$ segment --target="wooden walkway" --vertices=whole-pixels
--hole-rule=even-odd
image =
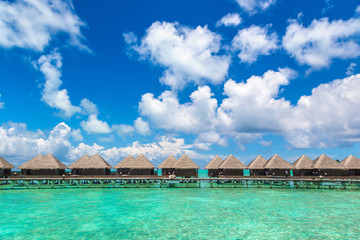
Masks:
[[[360,190],[360,177],[329,177],[325,178],[315,177],[262,177],[232,177],[210,178],[171,178],[163,176],[124,176],[110,175],[108,176],[13,176],[9,178],[5,178],[0,179],[0,190],[19,189],[31,189],[35,188],[39,189],[82,188],[277,188],[300,189],[343,189]]]

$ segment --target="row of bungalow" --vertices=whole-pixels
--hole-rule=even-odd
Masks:
[[[299,158],[292,164],[288,162],[276,154],[268,160],[259,155],[247,166],[232,155],[228,156],[224,161],[218,156],[216,156],[203,168],[208,170],[208,176],[213,177],[224,175],[243,175],[243,170],[249,170],[249,175],[262,176],[289,176],[291,172],[295,176],[349,176],[349,175],[353,176],[360,175],[360,159],[352,155],[349,156],[340,162],[334,160],[327,156],[322,154],[317,158],[314,161],[304,155]]]
[[[291,164],[276,154],[268,160],[259,155],[247,166],[231,154],[223,161],[219,156],[215,156],[205,167],[208,171],[209,177],[230,176],[244,176],[244,170],[248,170],[250,175],[255,176],[287,176],[291,175],[298,176],[350,176],[360,175],[360,159],[351,155],[340,162],[334,160],[323,154],[313,161],[304,155]],[[112,168],[116,169],[116,175],[143,175],[150,176],[155,174],[155,167],[142,153],[135,158],[130,154],[113,167],[98,154],[91,156],[85,155],[70,165],[68,167],[51,154],[46,155],[39,155],[24,163],[17,168],[21,170],[21,175],[64,175],[66,169],[70,169],[72,175],[109,175]],[[172,175],[184,177],[197,177],[200,167],[184,154],[178,159],[171,155],[160,164],[157,168],[162,170],[162,175]],[[11,169],[15,167],[4,159],[0,157],[0,177],[11,176]]]
[[[70,165],[68,167],[51,154],[46,155],[39,155],[24,163],[17,168],[21,170],[21,175],[64,175],[66,169],[70,169],[72,175],[109,175],[112,168],[116,169],[116,174],[121,175],[141,175],[150,176],[155,174],[155,167],[142,153],[135,158],[133,156],[129,155],[123,159],[113,167],[98,154],[93,155],[92,157],[85,155]],[[173,174],[177,176],[188,177],[197,177],[199,166],[192,161],[188,156],[184,154],[178,159],[176,159],[172,156],[165,160],[166,166],[169,168],[165,168],[163,175],[168,175]],[[15,167],[4,159],[0,157],[0,177],[9,176],[11,175],[11,169]]]

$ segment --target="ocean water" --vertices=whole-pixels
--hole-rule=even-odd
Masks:
[[[48,189],[6,190],[0,191],[0,239],[295,239],[358,239],[360,235],[360,191],[326,190],[270,189],[187,189],[155,188],[111,189],[83,189]]]

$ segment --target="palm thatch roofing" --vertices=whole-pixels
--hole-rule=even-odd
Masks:
[[[225,160],[223,160],[217,155],[203,168],[206,169],[219,169],[219,167],[222,163]]]
[[[0,157],[0,169],[9,169],[14,168],[14,166],[4,159],[5,158]]]
[[[154,169],[155,167],[142,153],[135,158],[133,156],[129,155],[126,157],[113,168],[119,169],[120,168],[139,169]]]
[[[293,165],[288,162],[276,154],[275,154],[268,160],[266,166],[265,164],[265,169],[293,169]]]
[[[37,156],[19,166],[18,169],[30,169],[34,170],[47,169],[66,169],[66,166],[55,157],[51,154],[48,154],[44,156],[40,154],[40,155]]]
[[[200,169],[200,167],[195,163],[185,154],[183,154],[172,166],[172,168],[179,169]]]
[[[360,169],[360,159],[352,155],[349,156],[342,161],[341,162],[342,165],[349,169]]]
[[[158,169],[171,168],[172,168],[172,165],[178,160],[172,155],[171,155],[161,163],[158,167]]]
[[[293,163],[294,169],[313,169],[314,162],[311,159],[304,155],[303,155],[299,158]]]
[[[316,169],[346,169],[346,167],[341,164],[333,159],[323,154],[321,154],[314,162],[313,168]]]
[[[247,166],[244,164],[238,159],[231,154],[222,162],[222,163],[219,167],[219,169],[247,169]]]
[[[267,162],[266,158],[265,160],[261,155],[258,155],[248,166],[249,169],[264,169]]]
[[[68,168],[71,169],[111,169],[112,167],[109,163],[104,160],[100,155],[96,154],[91,157],[87,155],[85,155],[79,159],[75,162],[71,164]]]

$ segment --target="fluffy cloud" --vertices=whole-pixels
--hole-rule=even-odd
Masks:
[[[105,122],[98,119],[96,114],[90,114],[87,121],[83,121],[80,123],[81,127],[88,133],[91,134],[102,134],[111,133],[112,131],[108,124]]]
[[[133,155],[137,155],[142,153],[148,158],[153,161],[157,165],[171,154],[175,156],[179,156],[185,153],[191,158],[197,159],[208,158],[204,155],[200,154],[193,150],[192,151],[193,145],[185,144],[185,140],[182,138],[176,138],[162,137],[158,142],[150,143],[143,144],[137,141],[126,147],[115,148],[107,149],[100,152],[109,159],[117,159],[117,162],[113,162],[115,163],[119,162],[121,159],[129,154]]]
[[[79,107],[75,106],[70,102],[70,98],[66,89],[59,89],[62,84],[61,77],[61,73],[62,59],[60,53],[54,51],[50,54],[41,56],[37,61],[37,65],[45,77],[45,81],[44,88],[42,96],[42,100],[51,107],[60,110],[60,113],[66,117],[70,117],[82,110]]]
[[[209,87],[205,86],[200,87],[191,94],[191,102],[180,104],[178,98],[173,92],[165,91],[157,98],[148,93],[143,96],[139,106],[140,113],[148,119],[157,128],[173,132],[191,133],[198,135],[194,145],[199,149],[208,150],[212,144],[226,145],[226,138],[231,137],[244,150],[246,144],[256,141],[263,145],[272,144],[263,140],[262,136],[268,134],[282,135],[291,146],[296,148],[348,146],[360,140],[360,118],[355,110],[360,104],[360,74],[355,75],[320,85],[312,90],[312,94],[308,96],[302,96],[295,105],[291,105],[290,101],[280,97],[282,87],[288,85],[290,80],[296,76],[295,72],[289,69],[280,69],[276,71],[269,70],[261,76],[252,76],[245,82],[237,82],[229,79],[224,86],[224,98],[219,106]]]
[[[64,123],[58,124],[50,133],[47,138],[43,137],[46,135],[40,131],[34,132],[26,130],[26,125],[24,124],[8,123],[10,124],[3,124],[0,128],[0,135],[3,140],[0,144],[0,155],[6,158],[15,159],[15,164],[21,161],[28,160],[38,154],[45,154],[51,152],[57,155],[63,155],[71,145],[68,139],[71,133],[71,129]]]
[[[268,29],[253,25],[251,27],[240,30],[237,34],[232,41],[232,47],[235,51],[240,50],[240,52],[238,55],[242,62],[252,63],[257,60],[259,55],[268,55],[274,50],[278,48],[278,43],[277,45],[278,39],[276,33],[268,33]]]
[[[120,161],[120,159],[129,154],[137,155],[141,153],[145,154],[149,159],[154,161],[158,160],[161,161],[171,154],[178,156],[184,153],[195,159],[206,158],[206,156],[198,153],[193,150],[193,145],[189,144],[185,144],[185,140],[181,138],[174,138],[162,137],[159,141],[144,144],[137,141],[128,146],[116,148],[107,149],[103,146],[96,144],[90,145],[81,143],[76,146],[72,145],[69,139],[75,131],[71,129],[66,123],[60,123],[51,130],[49,134],[45,134],[39,130],[35,132],[27,130],[26,124],[20,123],[11,123],[0,125],[0,137],[4,140],[0,142],[0,155],[17,166],[35,156],[39,154],[43,154],[52,153],[67,165],[76,160],[85,154],[92,155],[96,153],[100,154],[113,165]]]
[[[276,72],[271,70],[265,72],[263,76],[252,76],[245,82],[240,82],[238,83],[233,80],[228,80],[224,86],[224,93],[227,97],[222,102],[218,110],[218,119],[221,124],[219,127],[225,131],[243,133],[255,133],[278,132],[283,128],[282,119],[288,116],[291,108],[290,103],[283,98],[279,98],[278,96],[281,86],[289,84],[289,80],[296,76],[295,72],[289,69],[280,69]]]
[[[134,121],[134,125],[137,133],[143,135],[149,135],[151,131],[150,130],[149,123],[146,121],[145,121],[140,117],[138,118]]]
[[[243,10],[251,14],[253,14],[259,11],[263,11],[270,7],[272,5],[276,3],[276,0],[236,0],[237,2]]]
[[[70,1],[55,0],[51,1],[45,0],[21,0],[17,1],[0,1],[0,46],[7,48],[18,47],[32,49],[38,51],[42,51],[50,42],[52,35],[59,33],[66,33],[70,38],[70,42],[72,45],[76,45],[82,48],[87,48],[80,43],[82,36],[81,31],[81,27],[85,25],[74,12],[73,7]]]
[[[154,22],[147,30],[145,35],[141,40],[141,45],[131,44],[130,46],[144,59],[150,59],[153,63],[161,65],[166,69],[160,80],[163,84],[167,85],[175,89],[181,89],[188,83],[192,82],[196,84],[207,83],[218,84],[224,81],[227,74],[230,62],[230,57],[225,55],[217,55],[221,46],[220,41],[221,37],[208,29],[207,26],[203,27],[199,26],[194,29],[188,27],[182,26],[177,23],[159,22]],[[134,40],[134,37],[128,38],[125,39],[130,39]]]
[[[242,21],[242,20],[239,14],[235,13],[229,13],[226,15],[217,22],[216,26],[238,26]]]
[[[350,145],[354,142],[360,140],[360,119],[356,110],[360,103],[360,97],[358,93],[360,90],[360,73],[343,79],[335,80],[329,83],[320,85],[312,90],[312,94],[308,96],[302,96],[294,109],[293,114],[294,121],[298,123],[296,126],[290,125],[290,131],[286,131],[287,140],[295,147],[323,147],[346,146]]]
[[[357,38],[360,33],[360,18],[352,18],[348,20],[337,20],[331,21],[327,18],[323,18],[318,20],[313,20],[311,24],[307,27],[305,27],[297,21],[292,21],[288,27],[282,41],[284,47],[288,53],[295,57],[298,62],[302,64],[306,64],[314,68],[320,68],[329,66],[333,58],[348,59],[360,56],[360,47]]]
[[[171,91],[164,91],[158,98],[154,98],[154,95],[149,93],[143,95],[140,103],[139,104],[139,108],[140,114],[147,117],[156,127],[172,131],[179,131],[189,133],[198,133],[204,131],[213,124],[213,121],[215,117],[215,112],[217,105],[217,100],[213,98],[210,88],[207,86],[200,87],[190,95],[191,102],[186,104],[180,104],[178,99],[175,93]]]

